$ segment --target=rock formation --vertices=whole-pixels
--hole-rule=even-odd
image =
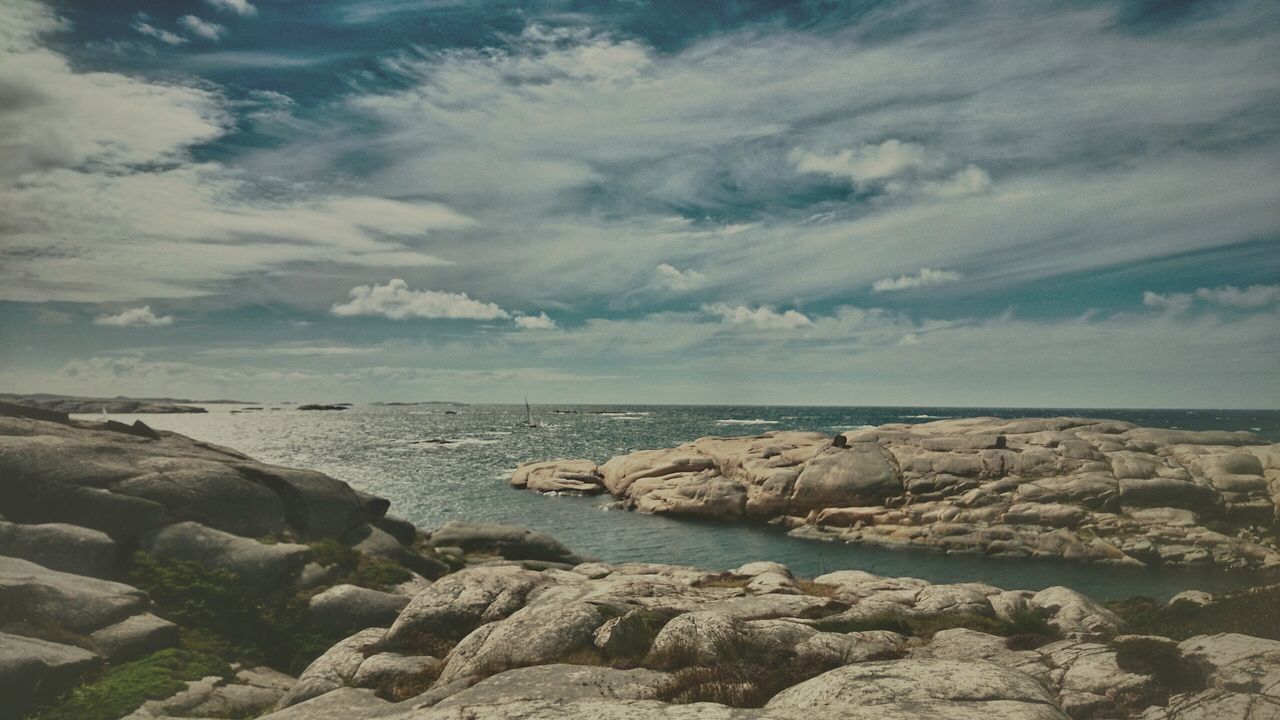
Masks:
[[[522,463],[510,479],[514,486],[539,491],[611,492],[631,508],[644,512],[682,514],[729,520],[756,519],[780,523],[799,536],[898,547],[914,547],[1015,557],[1050,557],[1122,565],[1171,565],[1259,568],[1280,565],[1275,529],[1280,510],[1280,444],[1267,444],[1249,432],[1203,432],[1142,428],[1126,422],[1077,418],[1018,419],[970,418],[911,425],[894,424],[843,433],[841,443],[814,432],[772,432],[752,437],[707,437],[670,449],[637,451],[597,465],[589,459]]]
[[[1120,615],[1063,586],[1025,592],[976,583],[942,585],[845,569],[806,580],[776,562],[752,562],[729,573],[646,563],[608,564],[578,555],[548,535],[511,526],[451,522],[429,533],[386,513],[387,503],[322,474],[261,464],[235,452],[162,431],[152,438],[81,424],[0,417],[0,666],[0,718],[18,718],[33,704],[46,704],[91,674],[219,647],[171,619],[196,622],[220,608],[164,600],[188,572],[221,602],[301,613],[289,633],[338,635],[312,650],[295,672],[222,658],[164,693],[138,697],[120,712],[131,720],[185,717],[260,717],[272,720],[385,717],[403,720],[570,718],[874,719],[1003,717],[1048,720],[1138,717],[1156,720],[1275,718],[1280,714],[1280,640],[1217,631],[1179,633],[1177,638],[1138,634]],[[860,499],[888,502],[910,482],[896,457],[851,438],[848,457],[819,458],[829,450],[792,433],[759,455],[798,457],[804,492],[778,493],[812,511],[847,488]],[[600,481],[618,495],[651,481],[669,504],[721,503],[734,485],[747,501],[759,496],[723,474],[734,441],[706,441],[721,455],[651,453],[617,463]],[[1163,610],[1186,622],[1239,600],[1186,592]],[[673,493],[663,477],[680,473],[720,480],[714,493]],[[168,572],[150,595],[129,583],[141,568]],[[1275,603],[1276,587],[1248,593],[1243,603]],[[1252,468],[1238,461],[1207,460],[1201,467]],[[554,468],[524,475],[554,480]],[[1022,447],[1012,431],[1008,448]]]

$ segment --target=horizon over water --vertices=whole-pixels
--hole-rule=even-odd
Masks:
[[[808,430],[832,434],[863,426],[974,416],[1033,417],[1064,415],[1125,420],[1141,425],[1199,430],[1248,430],[1271,442],[1280,441],[1280,410],[891,407],[707,405],[534,405],[537,428],[524,427],[525,405],[359,405],[343,411],[297,411],[292,405],[256,404],[264,410],[246,411],[238,404],[208,405],[208,414],[110,415],[121,420],[143,419],[148,425],[235,449],[266,462],[321,471],[391,500],[391,512],[430,530],[450,520],[518,524],[551,534],[579,553],[612,562],[641,561],[692,565],[715,570],[731,569],[752,560],[777,560],[805,578],[840,569],[860,569],[881,575],[918,577],[934,582],[985,582],[1008,589],[1034,589],[1063,584],[1100,599],[1147,595],[1166,598],[1186,588],[1221,590],[1258,580],[1258,576],[1215,571],[1116,568],[1048,560],[999,559],[928,551],[895,550],[791,538],[778,528],[756,523],[714,522],[607,509],[613,496],[546,496],[509,487],[509,475],[519,461],[586,457],[598,462],[638,449],[668,447],[707,435],[755,435],[772,430]]]

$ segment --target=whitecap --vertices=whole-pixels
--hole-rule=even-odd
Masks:
[[[779,424],[779,421],[774,420],[756,419],[721,419],[714,422],[718,425],[770,425]]]
[[[916,415],[900,415],[899,417],[903,419],[951,419],[956,416],[940,416],[925,414],[918,414]]]

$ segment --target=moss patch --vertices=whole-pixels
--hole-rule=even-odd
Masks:
[[[1268,587],[1253,588],[1218,596],[1213,604],[1203,608],[1186,602],[1171,606],[1152,598],[1140,597],[1106,603],[1107,607],[1127,621],[1132,633],[1158,635],[1180,640],[1196,635],[1220,633],[1240,633],[1280,641],[1280,584]]]
[[[157,652],[138,660],[108,668],[95,678],[83,683],[52,705],[39,709],[30,715],[31,720],[114,720],[130,713],[147,700],[165,698],[183,689],[186,681],[213,675],[226,677],[231,670],[223,658],[202,651],[180,648],[174,648]]]
[[[384,591],[393,586],[409,581],[413,577],[410,571],[398,564],[392,561],[367,559],[361,561],[359,565],[347,580],[349,583],[372,589]]]

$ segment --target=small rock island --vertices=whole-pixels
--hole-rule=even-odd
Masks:
[[[834,437],[808,432],[772,432],[752,437],[707,437],[669,449],[641,450],[597,464],[589,459],[522,463],[510,479],[514,486],[541,492],[611,493],[633,510],[733,520],[750,519],[779,523],[798,536],[893,547],[925,548],[1008,557],[1043,557],[1128,566],[1195,566],[1260,569],[1280,566],[1280,444],[1268,444],[1251,433],[1143,428],[1127,422],[1064,417],[1019,419],[969,418],[853,430]]]
[[[1243,718],[1280,717],[1280,585],[1216,596],[1191,591],[1165,603],[1133,602],[1106,607],[1063,586],[1030,591],[973,583],[944,585],[846,570],[806,580],[776,562],[753,562],[726,572],[640,562],[606,563],[574,553],[550,536],[518,527],[453,522],[429,531],[389,513],[389,503],[321,473],[263,464],[233,450],[163,431],[132,432],[127,425],[39,419],[16,410],[0,420],[0,715],[38,720],[199,718],[460,720],[543,719],[904,720],[908,718],[1041,720]],[[1259,522],[1265,481],[1274,482],[1275,454],[1246,435],[1169,433],[1093,422],[1038,421],[1002,425],[984,420],[952,424],[953,432],[890,427],[849,434],[846,448],[809,433],[701,440],[676,451],[649,451],[610,462],[525,466],[517,475],[531,489],[606,488],[648,510],[716,508],[712,515],[799,517],[832,534],[927,528],[938,538],[965,538],[983,528],[1053,527],[1089,549],[1084,526],[1177,528],[1188,547],[1224,564],[1268,565],[1270,547],[1206,528],[1199,514],[1238,525]],[[1176,559],[1158,530],[1150,555],[1098,531],[1097,540],[1127,557]]]

